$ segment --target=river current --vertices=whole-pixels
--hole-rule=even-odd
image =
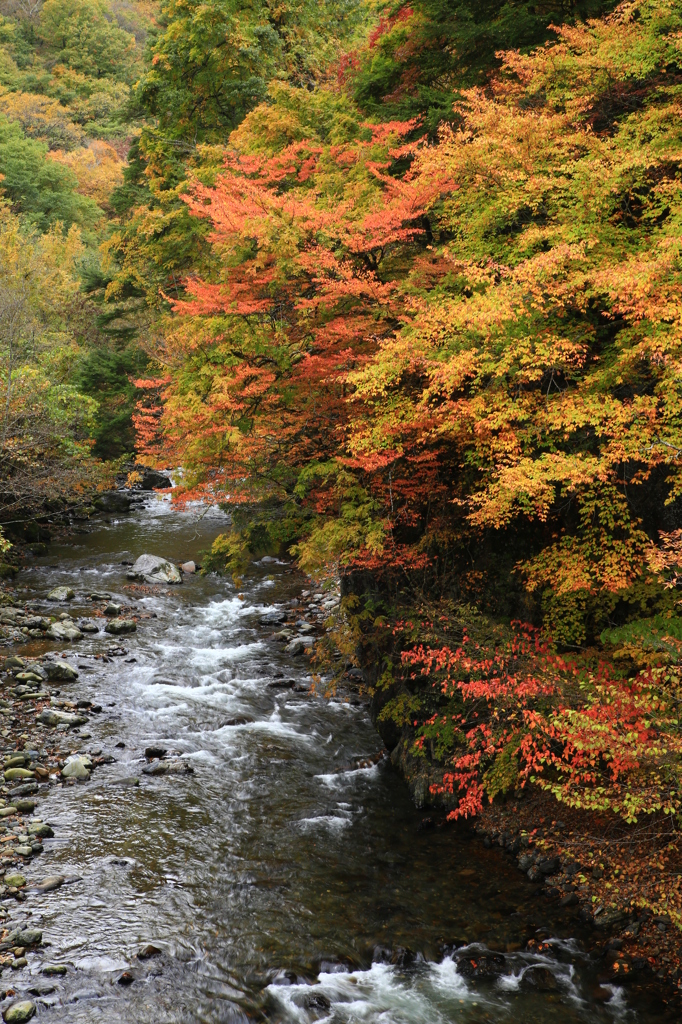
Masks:
[[[302,579],[288,564],[253,566],[240,597],[229,579],[186,575],[182,586],[130,590],[124,566],[146,551],[180,561],[200,558],[226,523],[220,511],[174,510],[167,497],[153,495],[136,511],[96,523],[20,573],[18,597],[39,602],[54,585],[67,584],[77,592],[68,610],[74,618],[91,613],[90,593],[103,590],[143,613],[136,634],[122,638],[126,654],[109,655],[113,639],[100,631],[65,651],[80,677],[61,689],[71,699],[89,699],[104,708],[77,737],[64,737],[65,748],[112,754],[116,762],[97,768],[87,783],[51,789],[38,810],[55,829],[42,858],[27,869],[30,882],[49,872],[79,879],[29,901],[31,921],[42,928],[51,961],[68,965],[68,973],[37,994],[38,1018],[53,1021],[152,1024],[259,1020],[295,1024],[323,1020],[339,1024],[434,1024],[442,1022],[599,1022],[661,1019],[617,987],[598,988],[599,965],[575,932],[575,919],[562,918],[534,895],[532,886],[505,855],[450,827],[426,829],[389,761],[355,767],[382,747],[363,703],[345,693],[331,699],[310,694],[308,660],[287,656],[258,617],[301,593]],[[143,774],[145,746],[160,744],[192,766],[193,773],[151,777]],[[504,954],[504,970],[490,977],[470,977],[456,967],[463,950],[474,964],[494,951]],[[554,982],[538,988],[524,982],[524,974],[538,964],[551,972]],[[24,649],[28,655],[65,648],[37,641]],[[542,953],[526,953],[528,938],[548,940]],[[149,942],[162,954],[141,961],[136,954]],[[279,674],[298,683],[294,690],[271,687]],[[133,983],[120,984],[126,970]],[[26,992],[30,977],[16,986]]]

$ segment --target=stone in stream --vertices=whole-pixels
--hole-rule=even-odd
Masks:
[[[167,774],[169,765],[162,761],[155,761],[142,768],[142,773],[149,776],[157,776]]]
[[[542,992],[546,992],[555,991],[558,987],[557,979],[553,973],[549,968],[539,965],[534,965],[527,969],[524,973],[521,980],[523,987]]]
[[[32,795],[34,793],[38,790],[38,785],[37,781],[30,781],[18,786],[13,787],[10,792],[10,802],[17,806],[16,798]]]
[[[79,672],[63,659],[58,659],[54,661],[46,663],[47,678],[50,681],[71,682],[78,678]]]
[[[26,779],[35,778],[34,772],[29,769],[18,767],[13,767],[4,772],[4,777],[5,781],[15,781],[19,779]]]
[[[275,609],[264,613],[259,618],[260,624],[268,626],[269,625],[276,625],[286,621],[286,612]]]
[[[137,955],[138,959],[148,959],[162,954],[162,951],[158,948],[151,944],[147,944],[141,948]]]
[[[10,872],[4,876],[4,881],[7,886],[12,887],[20,888],[26,885],[26,878],[21,873],[15,872]]]
[[[51,708],[45,708],[38,717],[37,721],[50,726],[55,727],[61,724],[64,724],[70,727],[87,724],[88,720],[85,716],[56,710]]]
[[[156,470],[147,467],[144,471],[140,485],[142,490],[149,491],[156,489],[167,489],[172,487],[172,481],[168,476]]]
[[[115,635],[127,634],[135,632],[137,628],[136,622],[131,619],[117,618],[113,618],[106,625],[105,630],[107,633]]]
[[[186,574],[194,574],[197,569],[196,565],[194,561],[191,560],[181,564],[180,567],[181,571]]]
[[[90,758],[85,755],[72,757],[68,760],[61,772],[63,778],[70,778],[86,780],[90,778],[90,771],[92,764]]]
[[[48,876],[44,879],[36,886],[36,890],[40,893],[45,893],[53,891],[59,888],[64,884],[65,880],[64,876],[58,875]]]
[[[83,634],[80,629],[70,622],[57,622],[52,624],[45,634],[47,638],[61,642],[72,642],[82,639]]]
[[[32,799],[17,799],[15,802],[16,809],[23,813],[32,813],[35,809],[36,805],[36,801]]]
[[[20,671],[15,677],[18,682],[35,682],[42,683],[44,678],[33,671]]]
[[[14,1003],[3,1012],[3,1019],[6,1024],[23,1024],[31,1019],[34,1015],[36,1011],[36,1006],[31,1000],[22,1000]]]
[[[96,508],[105,512],[124,513],[130,511],[131,502],[131,498],[125,493],[118,491],[109,491],[103,493],[96,498],[93,503]]]
[[[42,931],[33,929],[23,929],[19,928],[10,932],[5,941],[14,946],[28,947],[38,945],[42,942]]]
[[[3,663],[3,670],[8,671],[14,669],[21,669],[25,668],[26,664],[25,660],[15,655],[6,659]]]
[[[61,964],[47,964],[41,969],[44,976],[57,976],[64,975],[68,972],[66,966]]]
[[[98,626],[94,622],[90,621],[86,621],[85,623],[81,623],[79,626],[82,632],[92,634],[97,633],[100,631]]]
[[[109,601],[111,598],[111,594],[104,592],[92,592],[90,595],[90,599],[94,601]]]
[[[47,600],[59,602],[69,601],[75,598],[75,593],[73,589],[67,586],[58,586],[49,592],[47,596]]]
[[[27,755],[22,753],[13,756],[4,762],[4,770],[16,767],[24,766],[30,759]]]
[[[29,836],[33,836],[43,838],[51,838],[55,835],[50,825],[45,822],[33,822],[29,824],[27,831]]]
[[[164,758],[167,752],[167,748],[152,745],[145,748],[145,757],[151,760],[156,758],[160,759]]]
[[[109,602],[104,609],[104,615],[111,618],[120,616],[118,615],[122,610],[122,605],[118,604],[114,602]]]
[[[0,819],[10,816],[17,813],[18,808],[14,805],[10,805],[5,807],[0,808]]]
[[[144,554],[139,557],[127,575],[129,579],[141,578],[148,583],[182,584],[182,575],[179,569],[165,558],[149,554]]]

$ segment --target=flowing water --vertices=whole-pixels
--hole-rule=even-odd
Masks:
[[[225,525],[220,512],[174,511],[167,498],[154,496],[128,516],[103,521],[21,574],[20,597],[35,600],[59,583],[76,589],[71,615],[88,614],[90,591],[105,590],[150,615],[124,643],[127,653],[102,660],[113,642],[104,632],[86,638],[67,652],[81,676],[61,689],[71,699],[87,698],[104,706],[80,736],[63,735],[62,748],[114,753],[117,762],[95,769],[88,783],[52,788],[39,804],[39,815],[55,827],[42,858],[28,867],[29,883],[54,872],[80,879],[51,893],[33,897],[23,906],[50,944],[49,959],[68,965],[68,973],[38,999],[38,1017],[56,1021],[152,1024],[237,1021],[433,1024],[437,1022],[599,1022],[661,1019],[654,1009],[637,1006],[632,994],[615,988],[597,990],[599,967],[576,934],[574,919],[549,908],[508,858],[450,827],[420,830],[421,816],[387,761],[360,769],[352,764],[382,747],[364,705],[346,695],[333,699],[269,687],[277,673],[309,683],[307,661],[287,657],[258,615],[300,594],[302,580],[289,565],[255,567],[240,599],[229,579],[186,577],[182,586],[130,591],[122,563],[149,551],[175,560],[198,559]],[[157,742],[190,763],[194,773],[151,777],[142,774],[144,747]],[[456,968],[459,956],[485,966],[486,949],[506,953],[500,977],[468,977]],[[535,991],[522,976],[538,963],[553,972],[555,990]],[[523,952],[530,937],[550,938],[543,954]],[[19,994],[42,979],[25,971],[15,982]],[[145,943],[153,943],[163,954],[143,961],[135,956]],[[35,642],[26,652],[36,654],[58,646]],[[125,987],[119,979],[127,969],[135,980]]]

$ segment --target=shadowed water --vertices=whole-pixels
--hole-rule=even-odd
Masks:
[[[186,577],[183,586],[131,592],[121,563],[148,551],[177,560],[198,558],[225,525],[220,513],[173,512],[167,499],[155,497],[132,515],[100,523],[21,574],[20,597],[34,600],[58,584],[70,584],[78,596],[68,609],[75,618],[89,611],[88,593],[104,590],[158,617],[141,620],[136,634],[123,640],[127,655],[97,660],[113,643],[104,633],[86,637],[66,653],[81,675],[61,693],[104,705],[87,729],[91,738],[61,737],[61,749],[112,752],[117,763],[95,769],[89,783],[52,789],[39,805],[40,816],[55,827],[44,856],[27,867],[29,883],[54,872],[81,879],[24,904],[50,944],[49,960],[68,965],[68,973],[38,998],[38,1017],[56,1021],[154,1024],[263,1018],[284,1022],[330,1021],[375,1024],[433,1024],[440,1021],[581,1022],[660,1018],[615,987],[595,996],[599,967],[583,947],[573,918],[548,907],[509,859],[450,828],[419,830],[420,817],[388,762],[353,771],[352,762],[380,750],[381,744],[362,703],[267,688],[277,671],[303,683],[309,678],[306,659],[288,659],[257,616],[300,592],[301,580],[286,564],[254,569],[240,600],[229,579]],[[507,953],[500,977],[466,979],[442,947],[467,942],[473,959],[492,949]],[[153,778],[142,774],[144,747],[156,742],[186,757],[194,773]],[[555,991],[534,992],[522,980],[532,964],[546,965],[556,977]],[[20,994],[43,982],[37,960],[12,981]],[[542,957],[522,952],[535,934],[556,938]],[[136,953],[151,941],[163,954],[141,962]],[[25,650],[33,654],[60,647],[36,642]],[[124,969],[133,973],[132,985],[118,983]]]

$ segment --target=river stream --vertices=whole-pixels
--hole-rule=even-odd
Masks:
[[[152,495],[136,512],[96,522],[64,546],[56,545],[18,578],[18,597],[39,602],[58,583],[77,591],[68,609],[73,618],[92,613],[91,591],[105,591],[145,614],[136,633],[112,644],[126,651],[109,656],[112,638],[100,631],[64,652],[80,674],[62,693],[100,703],[104,710],[76,735],[63,733],[63,751],[101,751],[117,758],[75,786],[52,785],[38,808],[56,834],[26,870],[30,882],[50,872],[79,879],[51,893],[33,896],[22,907],[43,931],[51,962],[67,964],[67,974],[42,985],[39,964],[14,980],[18,995],[34,987],[39,1020],[150,1024],[260,1020],[293,1024],[323,1020],[341,1024],[438,1024],[442,1022],[600,1022],[661,1019],[654,1009],[637,1006],[628,991],[598,985],[599,965],[577,932],[575,919],[547,906],[509,858],[452,827],[424,829],[404,785],[386,760],[367,768],[354,765],[382,749],[364,703],[343,693],[332,699],[310,694],[308,659],[288,657],[258,616],[297,597],[304,582],[289,564],[254,566],[240,599],[230,579],[186,575],[182,585],[130,590],[125,565],[146,551],[180,561],[200,558],[226,523],[220,511],[174,510],[167,497]],[[193,767],[192,774],[145,776],[144,749],[158,743]],[[456,966],[464,951],[473,963],[491,964],[490,976],[468,975]],[[550,985],[532,986],[528,970],[539,965],[551,971]],[[36,640],[24,649],[29,656],[65,647]],[[529,938],[549,940],[541,954],[525,952]],[[280,673],[299,684],[290,690],[270,686]],[[162,954],[141,961],[136,955],[149,942]],[[504,954],[500,970],[489,950]],[[121,985],[124,970],[134,979]]]

